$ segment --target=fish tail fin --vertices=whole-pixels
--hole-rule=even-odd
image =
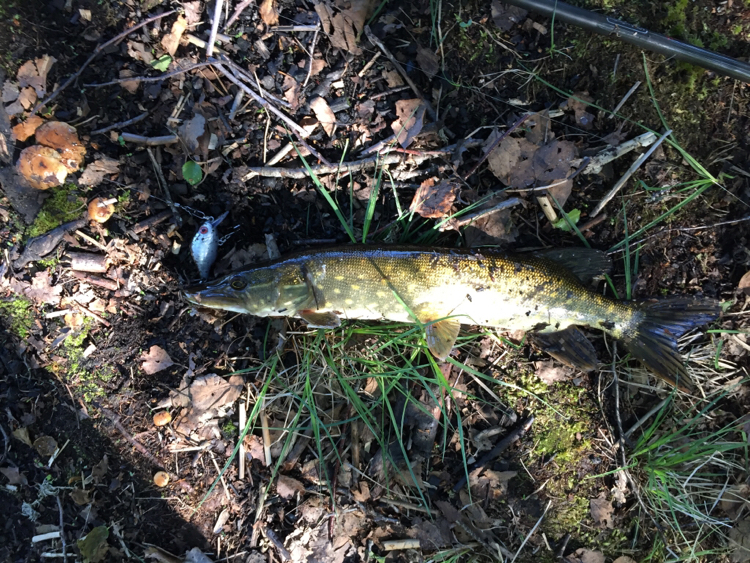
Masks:
[[[687,298],[674,298],[658,301],[641,303],[637,306],[643,315],[635,330],[622,339],[630,353],[655,375],[681,390],[689,392],[694,390],[694,384],[687,372],[683,359],[677,347],[677,341],[685,332],[714,320],[721,314],[720,302],[713,300],[703,300]]]

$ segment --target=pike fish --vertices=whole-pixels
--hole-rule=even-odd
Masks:
[[[493,251],[439,248],[351,246],[299,253],[259,266],[232,273],[215,281],[184,290],[187,301],[197,306],[267,317],[285,316],[302,318],[313,328],[337,328],[343,319],[385,320],[421,324],[426,331],[426,342],[433,355],[442,360],[450,354],[462,324],[534,331],[536,341],[551,355],[569,365],[590,370],[597,366],[594,347],[576,327],[583,326],[601,330],[618,340],[655,375],[687,391],[693,387],[677,347],[677,339],[687,331],[716,319],[720,313],[718,301],[680,297],[641,302],[626,302],[609,299],[589,289],[589,282],[609,269],[609,258],[602,252],[586,249],[568,249],[516,255]]]

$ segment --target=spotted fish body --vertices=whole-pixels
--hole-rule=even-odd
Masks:
[[[219,216],[216,220],[211,219],[203,223],[199,228],[191,243],[191,253],[194,260],[199,271],[201,279],[207,279],[211,268],[216,259],[219,243],[219,239],[217,227],[228,215],[228,211]]]
[[[646,304],[625,303],[606,298],[590,290],[569,270],[547,257],[452,249],[352,246],[298,254],[263,266],[234,273],[216,281],[185,291],[188,301],[201,306],[263,316],[287,316],[304,318],[311,326],[327,328],[337,327],[342,319],[358,319],[418,322],[425,326],[428,347],[436,357],[444,359],[453,347],[461,324],[498,327],[539,332],[563,356],[577,346],[585,348],[579,356],[590,356],[592,346],[568,330],[575,326],[585,326],[601,330],[625,342],[632,354],[644,362],[655,374],[684,387],[689,387],[687,374],[676,348],[676,338],[690,328],[704,324],[719,315],[716,302],[688,299],[675,299]]]

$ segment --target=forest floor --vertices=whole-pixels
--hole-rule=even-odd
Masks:
[[[215,3],[198,0],[7,0],[0,5],[0,369],[0,560],[207,562],[494,561],[592,563],[646,561],[750,561],[747,364],[750,293],[750,131],[747,84],[499,3],[422,0],[410,2],[271,0],[222,3],[216,41],[209,40]],[[678,342],[697,387],[687,394],[659,381],[601,332],[587,331],[599,355],[599,369],[583,373],[552,358],[518,331],[465,326],[447,362],[433,360],[417,327],[351,320],[334,330],[308,329],[302,320],[262,318],[191,307],[180,291],[201,278],[189,248],[201,224],[226,212],[211,278],[281,255],[349,243],[501,248],[513,252],[587,246],[609,253],[614,269],[597,290],[620,300],[692,296],[721,302],[722,318],[687,334]],[[576,5],[742,60],[750,58],[750,10],[745,2],[576,0]],[[601,212],[596,205],[653,143],[659,144]],[[43,139],[50,122],[64,122],[76,129],[60,146]],[[647,140],[596,170],[590,166],[603,151],[620,148],[638,138]],[[62,179],[60,154],[74,161]]]

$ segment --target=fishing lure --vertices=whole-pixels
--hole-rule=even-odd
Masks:
[[[217,256],[218,247],[220,241],[217,230],[218,225],[226,218],[229,212],[227,211],[216,219],[209,217],[200,227],[194,237],[191,244],[191,254],[197,266],[202,279],[208,278],[210,270]]]

